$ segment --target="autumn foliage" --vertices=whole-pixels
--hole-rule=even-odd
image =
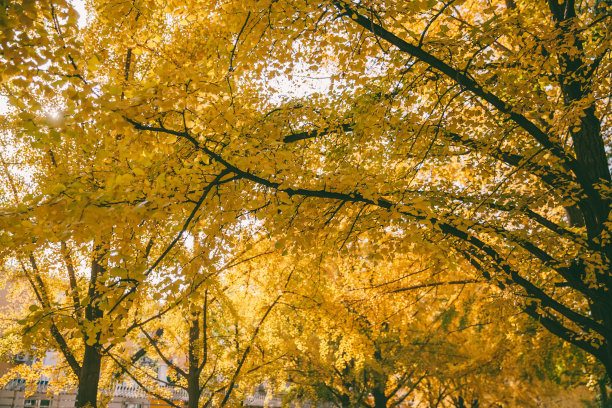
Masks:
[[[430,0],[326,1],[90,0],[84,5],[61,0],[5,1],[0,4],[1,91],[7,108],[2,116],[0,242],[5,290],[16,297],[4,313],[2,351],[7,357],[19,349],[56,350],[60,357],[55,384],[77,388],[77,406],[98,406],[100,390],[131,379],[157,398],[176,405],[167,387],[182,387],[189,393],[189,407],[236,405],[260,383],[295,400],[326,401],[342,406],[394,407],[411,401],[422,406],[530,406],[562,390],[587,385],[605,407],[612,370],[612,270],[610,149],[612,4],[605,0]],[[167,363],[171,379],[161,385],[142,357]]]

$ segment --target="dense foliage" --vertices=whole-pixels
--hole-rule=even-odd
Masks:
[[[0,12],[1,88],[8,106],[2,118],[2,198],[0,244],[8,290],[27,294],[34,304],[7,312],[18,316],[19,325],[6,324],[3,349],[30,347],[57,349],[68,381],[78,387],[77,406],[97,405],[99,389],[128,376],[166,399],[130,356],[136,347],[173,364],[175,383],[191,390],[190,406],[228,404],[261,380],[282,382],[278,371],[294,380],[293,395],[329,399],[342,406],[392,406],[413,397],[427,405],[497,403],[525,406],[540,396],[507,397],[514,387],[601,383],[602,400],[606,398],[605,380],[612,375],[612,245],[609,220],[612,189],[610,171],[611,3],[600,0],[429,0],[325,1],[89,0],[80,21],[72,3],[59,0],[3,1]]]

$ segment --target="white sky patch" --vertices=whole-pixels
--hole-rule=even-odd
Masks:
[[[5,115],[9,113],[11,109],[9,104],[8,102],[8,98],[4,96],[0,95],[0,115]]]
[[[84,0],[72,0],[71,3],[79,15],[78,22],[78,27],[81,28],[85,27],[87,24],[87,16],[86,5]]]
[[[270,80],[269,86],[275,91],[272,95],[273,102],[276,103],[286,99],[300,98],[317,93],[326,93],[330,91],[332,86],[332,75],[322,70],[314,73],[305,69],[303,70],[298,70],[290,75],[279,75]]]

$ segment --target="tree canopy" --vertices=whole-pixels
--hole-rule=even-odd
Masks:
[[[230,315],[253,326],[264,300],[282,299],[282,307],[300,311],[286,329],[318,326],[301,322],[305,315],[331,322],[317,334],[320,344],[340,348],[345,340],[371,350],[339,370],[348,378],[358,372],[363,396],[343,394],[354,404],[382,400],[388,406],[418,384],[440,384],[454,403],[486,396],[460,389],[506,374],[483,368],[483,375],[429,376],[453,360],[406,361],[411,329],[420,330],[436,319],[446,323],[429,334],[477,365],[480,334],[504,343],[503,331],[512,330],[541,353],[528,354],[546,364],[569,367],[564,374],[547,372],[549,380],[583,370],[597,380],[612,376],[612,275],[610,139],[612,3],[602,0],[505,0],[325,1],[88,0],[81,23],[72,3],[52,0],[21,2],[6,0],[0,10],[1,89],[9,107],[2,118],[2,199],[0,244],[6,272],[28,288],[35,303],[21,319],[23,337],[59,350],[79,390],[77,406],[96,405],[99,378],[121,361],[112,352],[115,344],[142,341],[140,329],[155,331],[161,321],[187,333],[170,315],[193,312],[197,328],[209,305],[194,313],[206,291],[234,294],[218,305],[219,325],[239,327]],[[485,321],[493,298],[518,319],[507,322],[499,314],[491,331],[461,330],[457,336],[446,333],[452,326]],[[320,376],[339,365],[313,357],[315,350],[280,342],[289,348],[285,362],[310,361]],[[244,281],[218,283],[255,265],[260,269],[259,286],[243,297]],[[363,328],[340,342],[337,317]],[[355,293],[378,300],[362,311],[347,305]],[[542,340],[565,350],[554,365]],[[398,361],[388,361],[380,341],[400,344],[391,348]],[[282,332],[277,315],[260,323]],[[277,350],[273,340],[263,337],[259,356],[264,362],[264,343]],[[386,386],[407,376],[394,395]],[[394,309],[402,323],[381,319]],[[154,340],[147,352],[165,352]],[[51,338],[36,338],[41,329],[49,330]],[[160,342],[180,354],[181,345]],[[202,271],[219,274],[213,284]]]

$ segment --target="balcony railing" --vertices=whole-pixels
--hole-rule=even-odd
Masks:
[[[121,384],[116,386],[113,393],[113,397],[134,398],[149,398],[152,396],[147,393],[141,388],[135,385],[129,385]],[[171,399],[178,401],[188,401],[188,396],[186,390],[176,387],[164,387],[172,393]]]
[[[152,397],[139,387],[135,385],[120,384],[114,387],[114,389],[110,393],[105,390],[99,390],[103,394],[111,394],[115,397],[142,399],[147,399]],[[39,393],[47,393],[49,386],[49,380],[41,380],[37,381],[35,390],[28,389],[28,385],[25,379],[12,379],[5,385],[4,390],[22,392],[27,390]],[[179,401],[187,401],[188,397],[186,390],[175,387],[167,387],[171,394],[171,399]],[[65,390],[69,394],[71,390]]]
[[[26,380],[22,379],[11,379],[4,388],[5,390],[18,391],[25,391],[27,387]],[[47,391],[49,383],[49,381],[45,380],[38,380],[36,386],[35,392],[43,393]]]
[[[261,393],[256,393],[253,395],[245,398],[244,404],[248,406],[264,407],[267,402],[267,406],[272,408],[277,407],[282,407],[282,398],[277,396],[269,397],[265,394]]]

